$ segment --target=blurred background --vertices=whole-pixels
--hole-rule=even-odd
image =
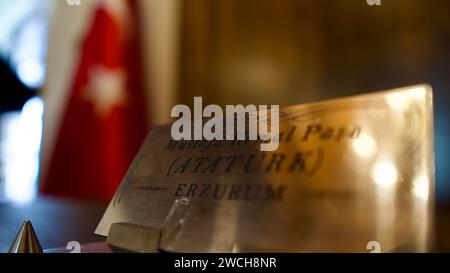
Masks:
[[[437,234],[445,234],[449,227],[450,177],[447,158],[450,153],[449,137],[450,47],[450,2],[445,0],[381,0],[380,6],[369,6],[366,0],[155,0],[0,0],[0,162],[0,226],[6,233],[0,233],[0,252],[14,233],[23,217],[39,218],[35,214],[48,213],[48,208],[55,209],[55,215],[64,214],[83,227],[76,230],[66,223],[66,232],[82,241],[90,241],[92,236],[79,235],[80,230],[91,233],[105,206],[123,176],[146,133],[152,126],[168,123],[172,106],[179,103],[192,105],[193,96],[202,96],[205,104],[278,104],[285,106],[427,82],[434,88],[437,196],[438,212],[436,219]],[[443,236],[436,246],[437,250],[450,250],[448,236]],[[48,235],[43,241],[52,246],[59,246],[62,239]],[[40,230],[51,229],[46,219]],[[109,159],[123,157],[120,162]],[[105,89],[116,91],[105,94]]]

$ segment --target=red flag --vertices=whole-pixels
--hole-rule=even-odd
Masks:
[[[144,104],[144,98],[141,86],[138,39],[138,23],[136,2],[132,0],[125,0],[112,9],[106,3],[114,1],[102,1],[96,9],[92,24],[82,45],[79,64],[71,89],[67,106],[50,160],[49,168],[43,181],[42,192],[47,194],[90,199],[106,200],[112,197],[144,138],[147,132],[146,114]]]

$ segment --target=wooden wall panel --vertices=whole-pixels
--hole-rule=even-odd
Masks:
[[[230,104],[273,104],[288,105],[425,82],[430,83],[434,88],[436,116],[436,148],[438,187],[438,197],[442,200],[450,200],[450,172],[448,166],[449,143],[450,39],[450,0],[382,0],[382,6],[370,6],[363,0],[185,0],[182,5],[179,86],[179,101],[191,105],[195,94],[203,96],[205,103]]]

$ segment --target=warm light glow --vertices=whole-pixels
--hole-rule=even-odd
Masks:
[[[372,171],[372,178],[376,184],[384,188],[387,188],[393,186],[397,181],[398,175],[397,170],[395,166],[392,162],[386,160],[382,160],[380,161],[379,161],[373,166]]]
[[[369,135],[365,134],[361,134],[359,138],[354,140],[353,140],[352,144],[354,152],[357,154],[363,157],[369,157],[373,155],[376,151],[377,147],[377,145],[374,139],[374,138]]]
[[[425,98],[426,94],[426,89],[423,87],[416,87],[418,88],[413,88],[409,89],[409,93],[411,98],[413,99],[420,100]]]
[[[413,87],[404,92],[394,93],[393,93],[386,95],[387,103],[394,109],[398,111],[402,111],[406,109],[408,107],[412,100],[421,100],[425,98],[426,94],[426,88],[424,87]]]
[[[428,200],[429,190],[429,179],[425,176],[418,176],[413,182],[413,191],[415,195],[421,199],[426,200]]]
[[[386,95],[387,102],[389,105],[389,106],[398,111],[402,111],[408,106],[409,102],[408,98],[406,94],[407,93],[393,93]]]

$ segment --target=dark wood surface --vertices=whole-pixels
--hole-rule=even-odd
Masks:
[[[43,198],[31,204],[23,206],[14,206],[6,204],[0,204],[0,253],[7,252],[21,225],[24,220],[30,220],[33,225],[41,244],[44,249],[49,249],[67,246],[68,241],[79,241],[81,244],[95,242],[104,238],[94,235],[94,231],[108,204],[78,201]]]
[[[23,220],[27,219],[31,220],[41,243],[44,249],[48,250],[54,249],[58,252],[64,252],[66,244],[70,241],[77,241],[83,244],[87,244],[84,251],[103,252],[107,249],[102,242],[100,248],[98,242],[105,238],[94,235],[94,231],[103,213],[106,208],[107,204],[87,202],[52,199],[40,199],[34,203],[23,207],[16,207],[4,204],[0,204],[0,253],[7,252]],[[435,239],[431,251],[436,252],[450,252],[450,206],[437,206],[435,215],[434,234]]]
[[[435,218],[434,225],[434,235],[435,239],[431,251],[436,252],[445,252],[450,253],[450,205],[441,205],[436,208]]]

